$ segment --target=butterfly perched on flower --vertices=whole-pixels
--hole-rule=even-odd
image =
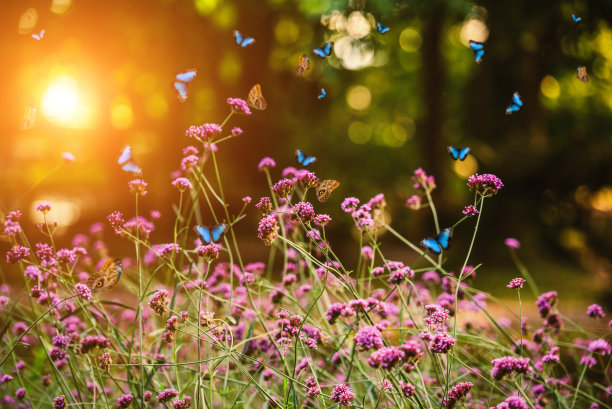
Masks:
[[[307,166],[313,163],[317,160],[317,158],[313,156],[308,156],[298,149],[295,149],[295,153],[297,162],[303,166]]]
[[[262,93],[260,84],[255,84],[251,89],[247,97],[247,103],[252,107],[258,110],[265,110],[267,107],[267,103]]]
[[[39,33],[35,33],[30,36],[33,38],[39,41],[43,39],[44,38],[45,30],[46,29],[42,29]]]
[[[453,160],[459,160],[463,161],[471,151],[471,148],[467,147],[461,148],[457,148],[453,146],[448,146],[447,149]]]
[[[514,92],[512,99],[512,103],[508,106],[505,112],[509,115],[520,110],[523,105],[522,99],[521,98],[518,92]]]
[[[577,70],[577,78],[581,81],[585,83],[586,83],[589,81],[589,77],[586,71],[586,67],[584,66],[579,66]]]
[[[313,53],[323,59],[324,59],[329,56],[330,56],[333,48],[334,42],[328,42],[321,47],[319,48],[314,48]]]
[[[581,21],[583,19],[580,17],[578,17],[573,14],[571,15],[573,22],[577,23]]]
[[[317,95],[317,99],[321,99],[325,98],[327,94],[324,88],[321,88],[321,90],[318,96]]]
[[[87,286],[93,291],[102,290],[110,290],[114,288],[120,279],[122,271],[122,263],[120,259],[108,259],[100,270],[94,273],[87,282]]]
[[[196,69],[191,69],[184,72],[182,72],[176,75],[176,81],[172,82],[177,94],[178,97],[181,102],[185,102],[188,96],[188,84],[196,77],[197,71]]]
[[[485,53],[484,49],[484,45],[482,42],[478,42],[471,40],[469,40],[469,46],[474,52],[475,63],[480,63]]]
[[[331,193],[339,186],[339,182],[336,180],[329,179],[327,180],[322,180],[317,184],[316,189],[316,195],[319,202],[324,202],[328,200]]]
[[[377,22],[376,25],[377,32],[381,34],[385,34],[390,31],[389,27],[386,27],[382,25],[383,24]]]
[[[36,107],[28,105],[25,109],[23,120],[21,128],[23,130],[31,129],[35,124],[37,116],[37,111]]]
[[[121,154],[118,160],[119,165],[121,165],[123,170],[131,173],[137,175],[142,175],[142,170],[138,164],[133,160],[132,153],[132,149],[130,145],[126,145],[123,149]]]
[[[240,46],[241,47],[245,47],[255,43],[255,39],[251,37],[246,37],[242,35],[239,31],[235,30],[234,29],[233,34],[236,44]]]
[[[219,225],[212,227],[201,225],[195,225],[194,229],[205,243],[209,243],[218,242],[229,226],[226,224],[219,224]]]
[[[297,75],[302,75],[310,69],[310,61],[306,54],[304,54],[300,56],[296,70]]]
[[[424,239],[420,242],[421,247],[435,255],[439,255],[443,250],[447,250],[449,248],[453,233],[453,229],[454,228],[450,227],[443,230],[435,237],[428,237]]]

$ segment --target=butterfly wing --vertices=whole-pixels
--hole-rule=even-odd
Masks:
[[[188,97],[188,88],[186,83],[176,81],[172,83],[177,93],[177,97],[179,98],[180,102],[185,102]]]
[[[249,105],[258,110],[265,110],[267,107],[267,103],[262,93],[260,84],[255,84],[251,89],[247,97],[247,101]]]
[[[581,17],[578,17],[573,14],[572,15],[572,20],[575,22],[579,22],[581,21]]]
[[[586,71],[586,67],[584,66],[579,66],[577,70],[577,78],[583,82],[586,83],[589,81],[589,77]]]
[[[436,238],[436,239],[440,246],[442,250],[447,250],[450,246],[453,233],[453,231],[452,226],[441,231]]]
[[[233,33],[234,38],[237,45],[241,45],[242,41],[243,41],[243,37],[241,33],[237,30],[234,30]]]
[[[437,239],[436,239],[432,237],[427,237],[420,242],[421,247],[435,255],[437,255],[441,254],[442,250],[442,249]]]
[[[196,225],[194,229],[197,232],[204,242],[208,243],[212,242],[212,237],[210,228],[206,226],[202,225]]]
[[[212,237],[212,241],[215,242],[219,241],[223,234],[226,230],[228,226],[227,224],[220,224],[210,229],[210,232]]]
[[[513,95],[513,103],[519,107],[522,107],[523,105],[522,99],[521,98],[518,92],[515,92]]]
[[[121,154],[119,158],[118,157],[118,162],[121,166],[122,165],[132,159],[132,150],[130,145],[126,145],[123,149]]]
[[[303,166],[307,166],[313,163],[317,160],[316,157],[312,156],[308,156],[298,149],[295,150],[296,158],[297,162]]]
[[[188,83],[190,82],[196,77],[197,71],[196,69],[191,69],[184,72],[182,72],[176,75],[176,79],[181,82]]]
[[[119,280],[122,272],[122,265],[120,259],[108,259],[100,270],[93,274],[91,278],[87,281],[87,286],[94,291],[111,289],[115,287]]]
[[[310,61],[306,54],[304,54],[300,56],[298,64],[296,70],[297,75],[302,75],[309,70],[310,66]]]
[[[472,148],[466,147],[462,148],[461,148],[458,153],[458,159],[462,161],[466,159],[467,155],[470,153],[471,149]]]
[[[475,61],[476,63],[480,63],[485,53],[484,48],[484,44],[480,42],[472,41],[474,40],[469,40],[469,44],[470,48],[474,51]]]
[[[319,202],[324,202],[328,200],[331,193],[339,186],[339,182],[335,180],[323,180],[319,182],[316,188],[316,195]]]
[[[122,165],[122,170],[132,173],[136,175],[142,175],[142,170],[138,164],[135,161],[131,160]]]
[[[389,27],[386,27],[381,24],[382,23],[377,23],[376,28],[377,26],[377,31],[382,34],[386,34],[389,30]]]
[[[313,49],[313,53],[323,59],[324,59],[330,55],[333,48],[333,42],[329,42],[320,48]]]
[[[318,99],[322,99],[326,97],[326,92],[324,88],[322,88],[319,95],[317,97]]]
[[[451,157],[453,160],[457,160],[459,157],[459,149],[453,146],[449,146],[448,145],[447,150],[451,156]]]
[[[255,41],[255,39],[250,37],[246,38],[245,37],[241,44],[241,47],[245,47],[250,45],[254,43]]]

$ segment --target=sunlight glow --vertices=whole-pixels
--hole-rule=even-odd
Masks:
[[[468,155],[464,161],[456,160],[453,165],[453,169],[455,173],[464,179],[468,178],[475,173],[478,169],[478,163],[476,159],[475,159],[473,155]]]
[[[488,39],[489,31],[485,23],[479,19],[473,19],[466,20],[461,29],[460,35],[461,41],[465,46],[469,46],[469,40],[480,42],[484,42]]]
[[[91,115],[88,106],[80,95],[76,81],[70,76],[64,75],[53,80],[43,95],[41,105],[43,114],[49,121],[61,126],[72,128],[84,128],[90,125]]]

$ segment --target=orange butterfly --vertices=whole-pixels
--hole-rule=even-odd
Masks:
[[[107,259],[102,268],[91,276],[87,283],[87,286],[94,291],[103,290],[110,290],[114,288],[119,281],[122,271],[122,263],[120,259]]]
[[[316,195],[319,202],[323,202],[327,201],[331,193],[339,186],[339,182],[335,180],[321,180],[316,187]]]
[[[258,110],[265,110],[267,107],[267,103],[262,93],[260,84],[255,84],[251,89],[248,95],[247,100],[248,104],[252,107]]]

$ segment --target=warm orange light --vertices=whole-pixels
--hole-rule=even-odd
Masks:
[[[73,128],[84,128],[90,125],[91,115],[91,110],[80,94],[76,81],[70,76],[65,75],[57,78],[49,85],[43,96],[41,106],[43,115],[50,121],[62,126]]]

